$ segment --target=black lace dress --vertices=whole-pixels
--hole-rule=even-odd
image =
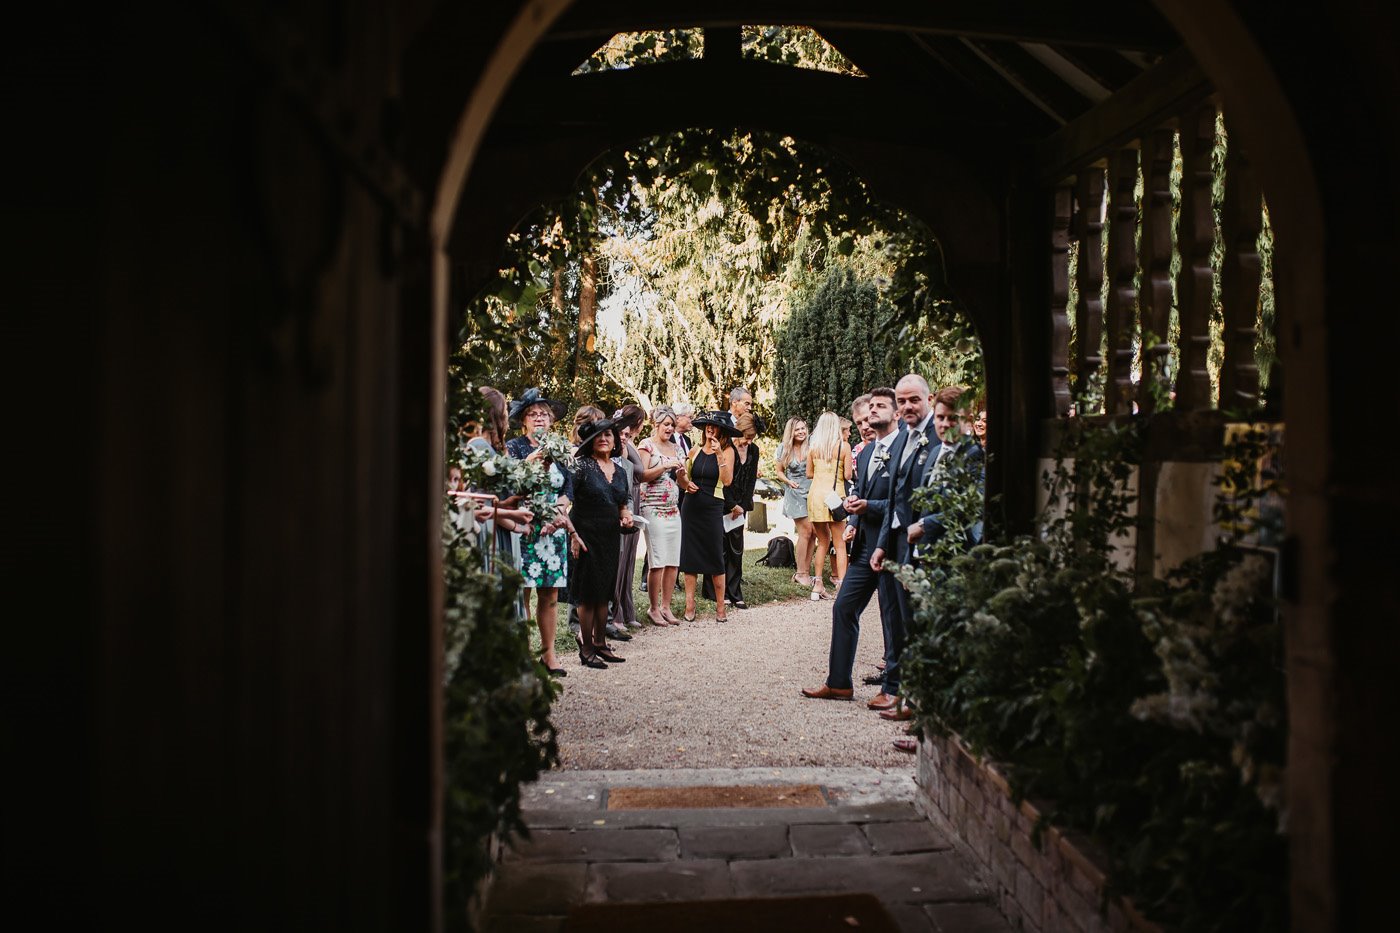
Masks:
[[[585,457],[579,460],[573,475],[573,506],[569,516],[587,550],[570,563],[569,597],[573,605],[596,605],[608,603],[613,596],[618,574],[620,542],[619,508],[631,502],[626,471],[619,463],[614,462],[612,480],[608,481],[595,458]]]

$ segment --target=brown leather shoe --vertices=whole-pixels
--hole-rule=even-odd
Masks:
[[[854,694],[853,689],[843,689],[831,688],[824,684],[818,688],[803,688],[801,692],[803,696],[810,698],[852,701]]]
[[[913,710],[906,706],[900,709],[896,709],[884,710],[879,713],[880,718],[885,720],[901,722],[913,719]]]
[[[892,740],[892,744],[894,748],[900,751],[908,753],[915,753],[918,749],[918,743],[916,739],[912,738],[901,738]]]
[[[881,692],[868,702],[867,707],[872,710],[882,711],[894,709],[897,705],[899,701],[898,697]]]

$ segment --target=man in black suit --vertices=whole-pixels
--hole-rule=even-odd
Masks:
[[[822,687],[802,689],[803,696],[822,699],[853,699],[852,671],[859,632],[859,619],[873,594],[878,590],[887,668],[891,666],[904,642],[896,607],[898,584],[891,575],[873,570],[870,563],[889,502],[892,474],[891,448],[901,429],[895,417],[895,390],[877,387],[869,395],[866,422],[875,433],[875,438],[866,444],[859,454],[853,479],[853,492],[843,503],[855,530],[851,561],[834,604],[828,677]]]
[[[907,429],[898,435],[890,450],[891,473],[891,497],[869,565],[874,572],[884,575],[883,566],[887,558],[901,564],[911,563],[912,546],[908,542],[908,529],[916,520],[910,500],[912,490],[924,484],[935,462],[940,443],[934,429],[930,392],[926,379],[917,374],[909,374],[900,379],[896,387],[896,404],[899,416]],[[900,666],[903,638],[913,620],[907,590],[896,583],[894,591],[898,620],[894,626],[900,635],[898,649],[892,652],[893,664],[887,659],[884,682],[881,692],[866,705],[873,710],[890,710],[898,705]]]

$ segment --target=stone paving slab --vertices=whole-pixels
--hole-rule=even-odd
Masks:
[[[691,860],[681,862],[658,864],[624,863],[597,863],[589,866],[585,899],[590,902],[682,901],[732,897],[734,893],[729,871],[729,864],[722,860]]]
[[[660,828],[690,826],[748,826],[780,824],[902,822],[921,818],[913,803],[882,802],[864,806],[813,808],[753,808],[712,810],[698,809],[615,811],[530,810],[523,813],[524,822],[532,829],[583,829],[592,827],[641,828]]]
[[[789,830],[793,855],[800,858],[828,857],[867,856],[871,855],[871,848],[859,824],[813,824],[792,826]]]
[[[486,919],[484,927],[485,933],[560,933],[564,928],[566,916],[534,916],[510,914],[508,915],[494,915]]]
[[[951,849],[953,844],[926,819],[898,822],[874,822],[863,825],[863,829],[876,855],[907,854]]]
[[[989,901],[984,887],[942,834],[916,808],[913,781],[892,780],[875,769],[792,768],[691,771],[579,772],[548,775],[531,787],[522,816],[533,831],[502,861],[487,903],[486,929],[525,933],[553,933],[561,928],[570,910],[581,903],[685,901],[746,897],[764,898],[836,893],[869,893],[878,898],[903,930],[919,933],[1006,933],[1012,928]],[[610,811],[603,809],[611,787],[791,785],[816,782],[831,806],[809,808]]]
[[[534,863],[522,862],[500,867],[489,894],[488,909],[491,914],[556,915],[563,916],[573,907],[583,903],[588,867],[586,863]]]
[[[528,840],[522,840],[507,849],[506,860],[530,860],[540,862],[564,862],[583,861],[592,862],[625,861],[658,862],[676,860],[679,856],[679,841],[674,829],[583,829],[579,830],[544,830],[532,832]]]
[[[985,897],[987,892],[967,874],[966,867],[950,852],[868,858],[785,859],[766,861],[733,862],[730,866],[736,893],[742,896],[754,896],[834,892],[870,892],[886,902],[915,903],[952,900],[967,901]]]
[[[789,828],[784,824],[746,826],[740,832],[731,826],[688,826],[678,828],[682,857],[686,859],[717,858],[728,860],[763,859],[786,857],[792,855],[788,836]]]
[[[929,904],[922,906],[932,924],[932,929],[940,933],[1005,933],[1009,928],[1007,920],[994,908],[987,904],[961,903],[959,904]]]
[[[522,807],[527,810],[539,807],[555,808],[563,800],[582,801],[591,793],[600,809],[603,791],[610,787],[658,787],[809,784],[822,785],[834,803],[858,803],[893,800],[914,801],[917,791],[912,769],[887,770],[865,767],[801,767],[759,768],[645,769],[609,771],[589,770],[549,772],[522,788]]]

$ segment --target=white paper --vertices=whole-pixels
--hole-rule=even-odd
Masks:
[[[727,514],[723,517],[723,529],[726,533],[744,525],[746,520],[746,513],[741,513],[739,517],[735,518]]]

